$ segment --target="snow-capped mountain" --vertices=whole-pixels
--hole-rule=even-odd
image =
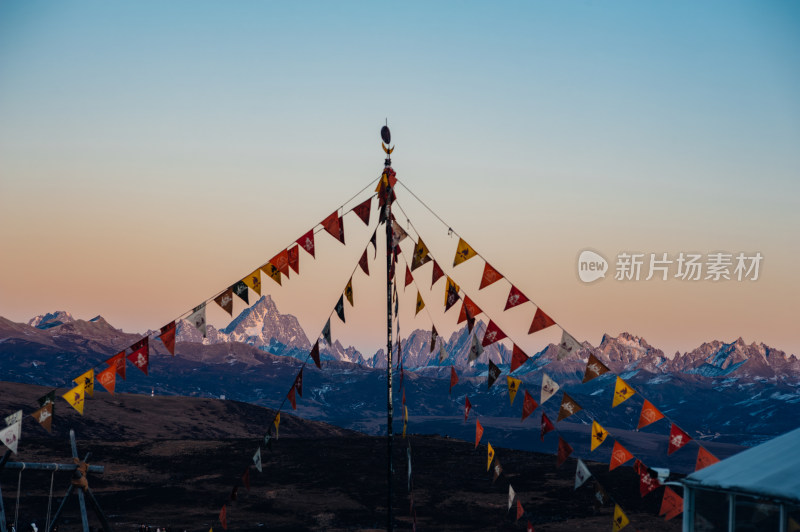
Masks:
[[[67,323],[74,322],[75,320],[71,314],[65,311],[57,311],[37,316],[28,321],[28,325],[43,330]]]

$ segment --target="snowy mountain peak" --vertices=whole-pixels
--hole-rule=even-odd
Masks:
[[[55,312],[37,316],[28,321],[28,325],[43,330],[67,323],[76,321],[71,314],[65,311],[55,311]]]

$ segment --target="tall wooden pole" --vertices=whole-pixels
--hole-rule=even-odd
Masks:
[[[387,313],[387,489],[387,531],[391,532],[393,528],[393,410],[392,383],[392,335],[393,323],[392,300],[393,266],[393,238],[391,208],[393,195],[390,177],[391,173],[391,160],[388,149],[384,148],[387,154],[385,161],[384,177],[381,178],[386,180],[384,192],[384,210],[383,217],[385,225],[386,239],[386,270],[387,274],[386,291]],[[391,140],[388,126],[384,126],[381,131],[382,140],[388,145]]]

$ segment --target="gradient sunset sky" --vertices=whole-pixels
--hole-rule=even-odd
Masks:
[[[267,2],[118,2],[9,0],[0,3],[0,315],[18,322],[58,309],[86,320],[100,313],[114,326],[133,332],[158,328],[264,263],[378,176],[384,164],[378,131],[387,118],[397,147],[392,157],[399,178],[447,222],[442,226],[401,187],[397,192],[401,205],[443,265],[471,295],[476,292],[482,264],[479,258],[453,270],[454,230],[578,339],[598,344],[603,334],[630,331],[671,355],[711,340],[761,342],[800,356],[800,244],[800,5],[796,2]],[[280,287],[263,278],[282,311],[296,314],[311,337],[319,331],[371,233],[352,215],[347,215],[347,249],[321,233],[316,261],[302,254],[302,275]],[[619,252],[762,254],[758,281],[614,281],[614,263]],[[357,308],[347,326],[334,328],[341,341],[370,353],[382,345],[382,279],[375,273],[368,280],[355,276]],[[577,277],[577,256],[584,248],[598,251],[612,263],[607,278],[586,285]],[[508,332],[525,338],[533,306],[505,319]],[[482,305],[501,315],[508,287],[481,291]],[[431,326],[420,316],[402,323],[403,332]],[[426,295],[430,308],[441,306],[442,284]],[[208,316],[220,328],[228,322],[216,308]]]

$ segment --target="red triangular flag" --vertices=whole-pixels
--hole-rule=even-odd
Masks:
[[[463,322],[474,318],[483,311],[479,308],[466,294],[463,300],[462,305],[457,323],[459,324]]]
[[[640,460],[636,459],[634,466],[634,469],[640,478],[640,496],[643,497],[658,488],[660,485],[659,481],[651,476],[647,468]]]
[[[465,397],[465,401],[464,418],[465,422],[466,422],[470,411],[472,406],[468,398],[469,397]]]
[[[369,275],[369,271],[367,254],[367,250],[365,249],[359,261],[359,265],[366,275]]]
[[[250,491],[250,478],[249,467],[247,468],[242,476],[242,479],[244,487],[249,491]]]
[[[301,368],[295,380],[294,387],[297,391],[297,393],[301,398],[302,396],[303,378],[303,369]]]
[[[317,340],[314,345],[310,353],[310,355],[314,362],[317,367],[321,369],[320,361],[319,344],[318,340]]]
[[[545,313],[538,307],[529,330],[529,334],[531,334],[546,328],[555,324],[555,322]]]
[[[668,486],[666,485],[662,500],[662,504],[658,515],[664,515],[667,521],[681,514],[683,510],[683,498],[680,496]]]
[[[227,524],[226,513],[227,515],[226,507],[227,506],[223,505],[219,515],[219,521],[220,521],[223,528],[227,530]]]
[[[344,225],[343,217],[339,217],[339,238],[338,238],[342,244],[345,244],[345,240]]]
[[[444,276],[444,272],[443,271],[435,260],[433,262],[432,279],[431,288],[435,284],[437,280]]]
[[[341,241],[341,234],[340,219],[337,211],[335,211],[332,213],[321,222],[321,224],[327,232],[335,238]]]
[[[369,225],[370,214],[371,210],[371,197],[366,200],[357,206],[352,209],[366,225]]]
[[[670,455],[677,450],[681,448],[689,442],[692,439],[686,432],[681,429],[676,424],[672,423],[670,433],[668,451],[668,455]]]
[[[695,472],[720,461],[719,459],[703,447],[699,446],[697,458]]]
[[[148,338],[146,337],[131,346],[133,352],[127,356],[128,360],[147,375],[148,374],[149,360],[149,349]]]
[[[306,250],[312,257],[315,257],[315,251],[314,230],[312,229],[305,234],[296,241],[299,246]]]
[[[516,287],[512,285],[507,300],[504,310],[510,309],[530,300],[520,291]]]
[[[288,264],[295,273],[299,275],[299,247],[296,243],[295,245],[288,249]]]
[[[408,266],[408,264],[406,268],[405,279],[405,283],[404,288],[413,283],[414,279],[412,274]]]
[[[166,325],[161,328],[159,337],[171,355],[175,356],[175,343],[176,325],[174,321]],[[123,372],[121,375],[123,379],[125,378],[124,373],[124,364],[123,367]]]
[[[514,371],[518,368],[525,364],[529,358],[515,343],[513,346],[511,364],[510,368],[510,372]]]
[[[518,521],[524,514],[524,510],[519,499],[517,499],[517,503],[516,520]]]
[[[565,461],[572,453],[573,449],[564,439],[559,436],[558,448],[557,457],[557,467],[560,467]]]
[[[489,323],[483,337],[482,347],[485,347],[505,338],[506,338],[506,334],[490,319]]]
[[[543,411],[541,422],[541,439],[543,442],[544,435],[556,429],[553,424],[549,419]]]
[[[458,383],[458,376],[455,370],[454,366],[451,366],[450,390],[450,394],[452,392],[452,388]]]
[[[125,380],[125,350],[115,355],[104,362],[112,367],[114,367],[117,374]]]
[[[524,421],[527,417],[531,415],[538,406],[537,402],[535,400],[527,390],[525,390],[524,395],[522,414],[522,418],[521,421]]]
[[[615,440],[614,446],[612,452],[611,458],[609,466],[609,471],[610,471],[623,464],[634,457],[632,453],[631,453],[623,446],[619,442]]]
[[[527,522],[526,532],[535,532],[533,525],[529,522]]]
[[[293,385],[292,387],[287,395],[287,397],[294,411],[295,410],[297,409],[296,405],[295,388]]]
[[[479,290],[484,288],[492,284],[502,278],[504,277],[487,262],[485,265],[480,285]]]
[[[284,275],[289,276],[289,262],[288,249],[285,249],[275,256],[269,261],[272,265]]]
[[[475,445],[476,450],[482,437],[484,430],[478,419],[476,419],[476,428]]]

